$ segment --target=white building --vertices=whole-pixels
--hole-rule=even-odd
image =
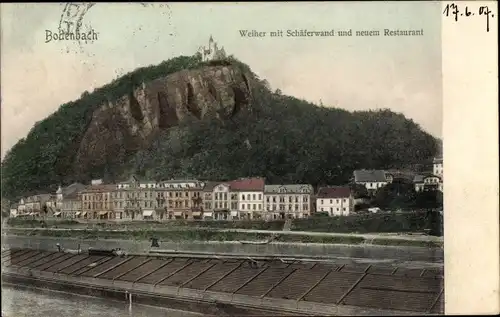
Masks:
[[[265,180],[262,178],[240,178],[242,179],[235,180],[231,182],[231,191],[238,194],[238,213],[237,215],[238,219],[249,219],[260,218],[264,209],[264,196]]]
[[[269,220],[291,218],[302,218],[310,216],[311,212],[311,196],[313,193],[313,189],[312,185],[306,184],[295,184],[291,185],[265,185],[264,196],[264,218]]]
[[[264,187],[265,181],[261,178],[241,178],[241,179],[225,182],[208,182],[204,188],[203,199],[203,215],[204,219],[222,220],[253,219],[258,217],[262,214],[263,206]]]
[[[416,175],[413,181],[414,182],[415,190],[416,191],[418,192],[426,190],[438,190],[443,191],[443,186],[442,179],[440,176],[431,174],[427,174],[423,175]]]
[[[213,39],[210,35],[208,47],[203,46],[199,47],[198,51],[201,55],[202,59],[202,61],[206,62],[207,61],[225,59],[226,55],[224,48],[222,47],[219,49],[217,44]]]
[[[443,159],[441,158],[434,158],[433,163],[433,174],[439,176],[443,176]]]
[[[386,172],[382,170],[356,170],[353,172],[354,176],[354,181],[356,184],[360,184],[366,187],[366,188],[370,194],[374,194],[378,189],[383,187],[388,184],[388,180],[386,176]]]
[[[354,209],[354,199],[350,188],[346,186],[337,186],[335,187],[324,187],[319,189],[316,200],[316,212],[327,212],[331,216],[346,216],[350,214]]]

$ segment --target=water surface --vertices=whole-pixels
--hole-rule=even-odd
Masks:
[[[4,284],[1,291],[2,303],[1,307],[2,311],[2,317],[100,317],[104,316],[113,317],[186,317],[203,316],[199,314],[143,305],[135,305],[129,306],[128,302],[123,302],[87,296],[76,295],[48,290],[36,289],[19,286],[13,286],[9,284]]]

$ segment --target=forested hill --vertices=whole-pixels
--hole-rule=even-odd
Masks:
[[[199,69],[213,66],[200,62],[199,56],[188,57],[182,56],[164,62],[159,65],[139,69],[91,93],[85,92],[80,99],[61,106],[59,110],[34,126],[26,138],[18,142],[7,154],[2,164],[2,197],[14,199],[24,195],[55,190],[60,185],[66,185],[75,181],[86,182],[94,178],[102,178],[110,182],[122,180],[132,173],[153,179],[190,178],[222,180],[248,176],[264,176],[269,183],[309,183],[315,185],[342,184],[348,181],[354,169],[390,168],[427,161],[435,155],[437,148],[436,139],[423,131],[411,120],[387,110],[349,112],[344,110],[317,105],[271,90],[266,81],[258,78],[248,66],[231,57],[225,62],[235,65],[242,71],[244,82],[251,81],[251,112],[240,111],[225,119],[215,116],[198,117],[188,116],[167,128],[163,127],[146,140],[122,151],[131,136],[121,133],[119,146],[103,161],[98,157],[82,170],[75,156],[81,146],[83,135],[88,136],[92,120],[100,120],[98,110],[103,103],[112,103],[142,85],[162,77],[167,77],[184,69]],[[117,135],[103,133],[91,136],[94,143],[118,139]]]

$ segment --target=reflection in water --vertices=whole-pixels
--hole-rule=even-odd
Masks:
[[[188,317],[201,316],[203,315],[193,313],[141,305],[135,305],[131,306],[126,302],[122,302],[105,299],[37,289],[30,289],[22,287],[2,285],[1,298],[2,317],[99,317],[103,316],[156,317]]]

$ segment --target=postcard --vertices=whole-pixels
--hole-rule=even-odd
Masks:
[[[497,2],[464,2],[414,1],[338,2],[54,3],[13,3],[1,5],[1,80],[2,316],[129,316],[320,315],[407,315],[490,314],[499,313],[499,271]]]

